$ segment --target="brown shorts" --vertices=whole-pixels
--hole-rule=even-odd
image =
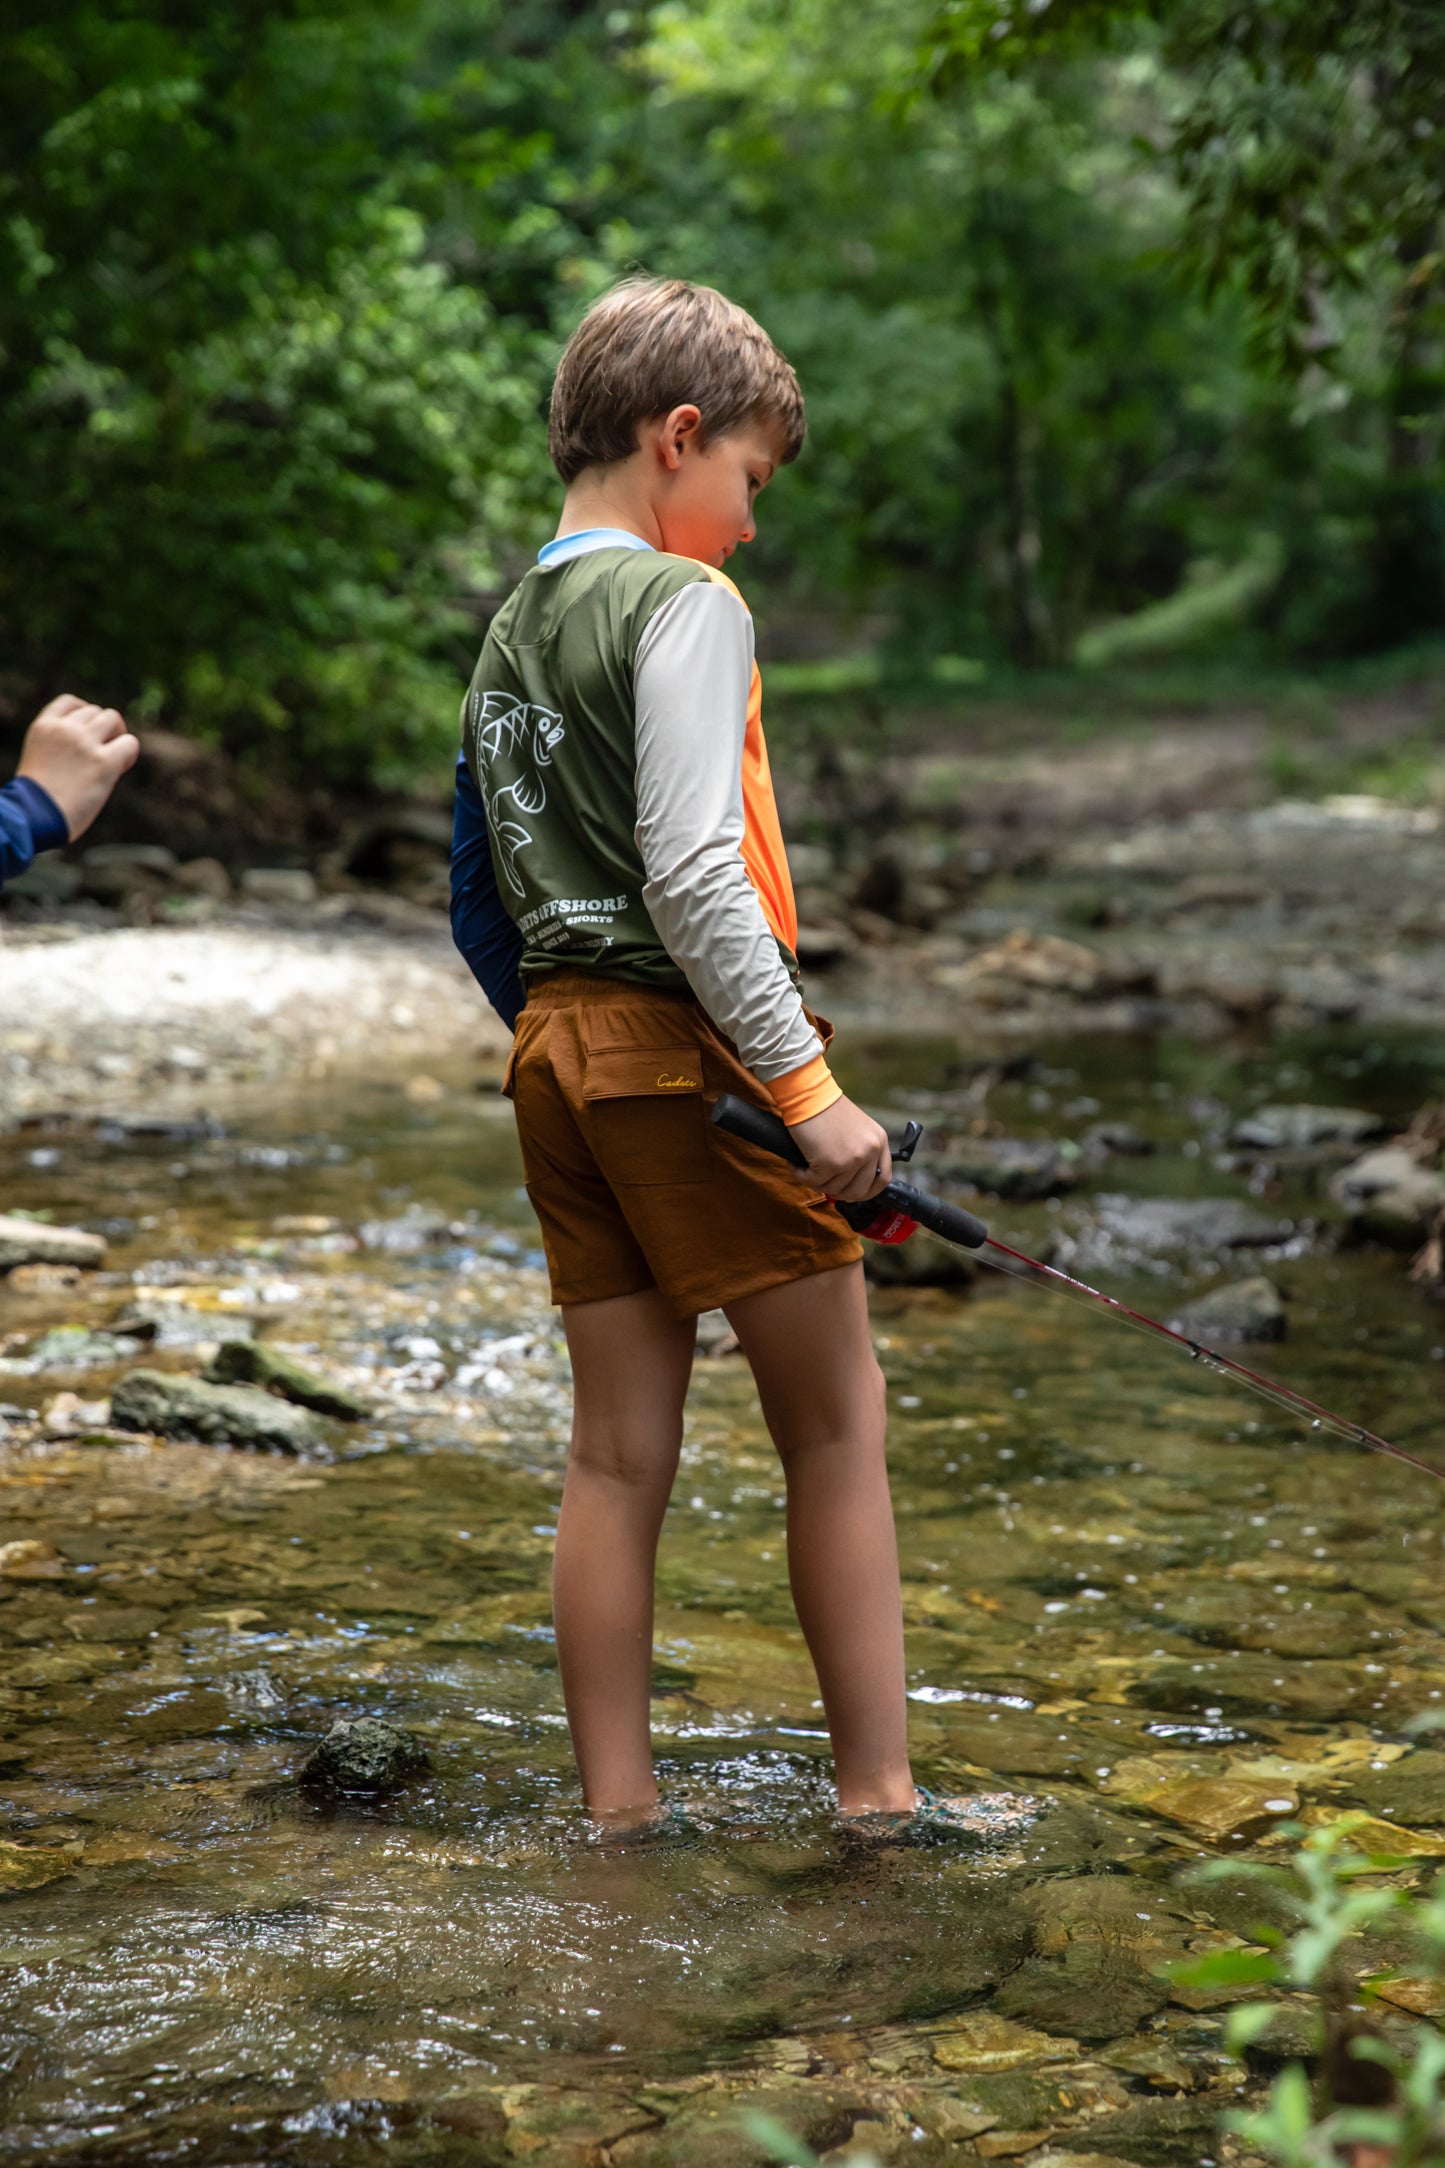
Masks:
[[[573,973],[532,983],[502,1088],[514,1099],[530,1200],[540,1221],[554,1303],[579,1304],[657,1288],[679,1316],[691,1315],[861,1258],[861,1242],[822,1195],[800,1184],[784,1162],[713,1127],[709,1107],[725,1090],[767,1106],[767,1095],[695,999]],[[826,1045],[832,1028],[813,1018]]]

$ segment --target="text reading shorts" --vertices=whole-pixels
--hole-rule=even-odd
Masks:
[[[782,1161],[713,1127],[709,1110],[724,1091],[767,1105],[767,1095],[695,999],[573,973],[532,981],[503,1086],[514,1101],[530,1199],[540,1222],[555,1304],[579,1304],[657,1288],[680,1317],[714,1308],[767,1288],[858,1261],[862,1243],[822,1194],[801,1185]],[[826,1045],[832,1028],[813,1018]]]

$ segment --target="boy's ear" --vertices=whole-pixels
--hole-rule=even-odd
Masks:
[[[687,450],[698,449],[702,426],[701,410],[695,404],[685,403],[673,409],[662,418],[656,441],[659,458],[669,471],[676,471],[680,466]]]

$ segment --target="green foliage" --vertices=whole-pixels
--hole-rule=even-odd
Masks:
[[[1255,358],[1298,389],[1289,419],[1299,433],[1290,561],[1271,623],[1288,643],[1338,652],[1389,643],[1436,623],[1445,564],[1445,158],[1442,154],[1445,12],[1432,0],[1042,0],[947,0],[923,45],[924,68],[944,88],[1002,66],[1033,74],[1053,54],[1102,48],[1156,51],[1167,71],[1168,90],[1146,135],[1145,156],[1169,161],[1181,192],[1178,264],[1211,296],[1238,296]]]
[[[421,217],[399,204],[377,140],[406,120],[400,92],[380,90],[413,10],[205,9],[191,22],[156,4],[109,17],[82,5],[11,30],[6,51],[0,301],[0,651],[17,681],[42,692],[60,680],[124,699],[133,711],[315,773],[371,779],[441,751],[450,735],[478,594],[500,578],[502,549],[535,518],[546,476],[533,418],[540,370],[519,333],[431,255]]]
[[[1389,1921],[1404,1925],[1419,1953],[1421,1971],[1445,1981],[1445,1881],[1422,1892],[1379,1878],[1410,1863],[1356,1850],[1353,1837],[1367,1816],[1347,1815],[1325,1828],[1306,1832],[1295,1825],[1281,1825],[1280,1834],[1300,1839],[1287,1865],[1218,1860],[1196,1871],[1196,1880],[1252,1878],[1283,1900],[1297,1922],[1288,1934],[1255,1930],[1256,1947],[1210,1952],[1169,1967],[1178,1983],[1194,1988],[1261,1987],[1310,1992],[1317,2000],[1319,2041],[1333,2036],[1352,2061],[1378,2065],[1389,2074],[1388,2101],[1372,2108],[1336,2104],[1326,2075],[1313,2086],[1303,2064],[1290,2061],[1275,2077],[1263,2107],[1230,2115],[1229,2127],[1283,2168],[1330,2168],[1353,2143],[1384,2146],[1396,2168],[1412,2168],[1439,2157],[1445,2141],[1445,2042],[1431,2025],[1410,2023],[1407,2042],[1340,2025],[1345,2007],[1359,2011],[1370,1982],[1355,1983],[1341,1967],[1348,1945]],[[1276,2003],[1264,2001],[1237,2005],[1227,2018],[1227,2043],[1237,2056],[1265,2042],[1280,2013]]]
[[[1374,651],[1437,625],[1444,563],[1441,97],[1445,18],[1428,0],[1066,0],[1017,9],[988,0],[640,0],[262,0],[177,8],[156,0],[19,0],[0,29],[0,670],[14,724],[61,684],[94,691],[291,775],[365,783],[444,773],[456,702],[489,609],[546,531],[555,496],[540,425],[553,358],[585,301],[632,263],[719,283],[760,314],[800,367],[812,441],[768,496],[747,579],[762,625],[806,673],[828,655],[838,683],[968,684],[984,672],[1185,657]]]
[[[818,2154],[774,2117],[760,2110],[744,2110],[738,2118],[749,2136],[764,2149],[769,2158],[787,2168],[821,2168]],[[879,2168],[872,2154],[850,2154],[855,2168]]]

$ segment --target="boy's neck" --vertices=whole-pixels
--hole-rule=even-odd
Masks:
[[[657,550],[664,547],[661,522],[639,471],[641,461],[629,460],[604,468],[590,470],[576,478],[566,491],[557,529],[557,539],[595,528],[612,528],[634,534]]]

